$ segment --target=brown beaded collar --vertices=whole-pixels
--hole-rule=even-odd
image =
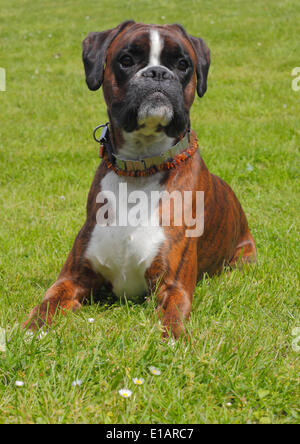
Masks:
[[[156,156],[135,160],[129,160],[123,159],[112,152],[112,147],[109,136],[108,124],[98,126],[94,131],[94,137],[96,141],[100,143],[99,157],[105,161],[108,168],[112,169],[117,175],[124,176],[138,177],[151,175],[163,170],[169,170],[175,168],[180,164],[188,159],[195,153],[198,148],[197,138],[190,142],[190,131],[188,131],[182,139],[168,150]],[[96,130],[101,127],[103,127],[102,133],[99,141],[95,136]]]

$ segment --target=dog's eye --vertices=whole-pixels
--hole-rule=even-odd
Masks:
[[[120,60],[121,65],[126,68],[129,67],[131,67],[134,63],[133,59],[128,55],[124,55],[126,56],[123,56]]]
[[[184,71],[186,71],[188,67],[188,64],[186,60],[183,59],[178,62],[178,66],[177,66],[179,70]]]

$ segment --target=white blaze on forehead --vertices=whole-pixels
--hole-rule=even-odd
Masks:
[[[160,65],[160,57],[163,46],[163,42],[158,30],[155,30],[151,29],[150,32],[150,51],[149,62],[149,66],[153,66]]]

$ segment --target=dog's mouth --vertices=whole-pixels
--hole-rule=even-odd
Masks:
[[[171,121],[174,115],[173,106],[170,100],[165,92],[157,90],[150,93],[144,98],[139,107],[137,115],[137,119],[139,127],[148,126],[156,127],[160,129],[168,125]]]
[[[188,123],[188,113],[184,106],[184,99],[183,94],[180,88],[180,84],[168,85],[164,87],[157,82],[157,85],[131,80],[124,99],[112,103],[111,109],[111,113],[119,128],[122,128],[125,132],[130,133],[138,130],[149,137],[158,133],[164,132],[169,137],[176,137],[184,131]]]

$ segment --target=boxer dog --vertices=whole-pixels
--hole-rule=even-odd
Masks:
[[[24,326],[33,329],[50,324],[58,311],[77,310],[90,294],[101,292],[101,287],[109,285],[116,297],[136,300],[154,291],[157,300],[158,312],[163,325],[163,336],[177,338],[185,332],[184,321],[190,315],[194,290],[197,282],[205,273],[210,276],[221,271],[224,266],[233,267],[241,263],[249,264],[255,260],[256,248],[243,210],[233,191],[223,180],[209,172],[199,152],[195,133],[191,131],[189,113],[196,91],[200,98],[206,93],[210,59],[210,52],[203,39],[189,35],[181,25],[149,25],[127,21],[113,29],[90,33],[83,42],[83,60],[88,88],[97,91],[102,84],[110,123],[101,139],[101,154],[103,159],[98,168],[89,193],[87,204],[87,218],[56,281],[46,293],[43,302],[33,309]],[[123,223],[121,209],[115,209],[118,198],[124,211],[130,211],[133,203],[120,198],[124,189],[150,198],[152,192],[160,193],[156,203],[143,209],[144,223]],[[173,196],[183,196],[186,191],[192,192],[192,198],[178,210],[170,215],[170,224],[163,224],[162,219],[167,216],[162,197],[166,192]],[[186,235],[191,222],[204,215],[204,228],[194,235]],[[179,211],[190,210],[191,218],[175,224]],[[197,212],[197,192],[202,192],[204,213]],[[167,211],[176,206],[172,199]]]

